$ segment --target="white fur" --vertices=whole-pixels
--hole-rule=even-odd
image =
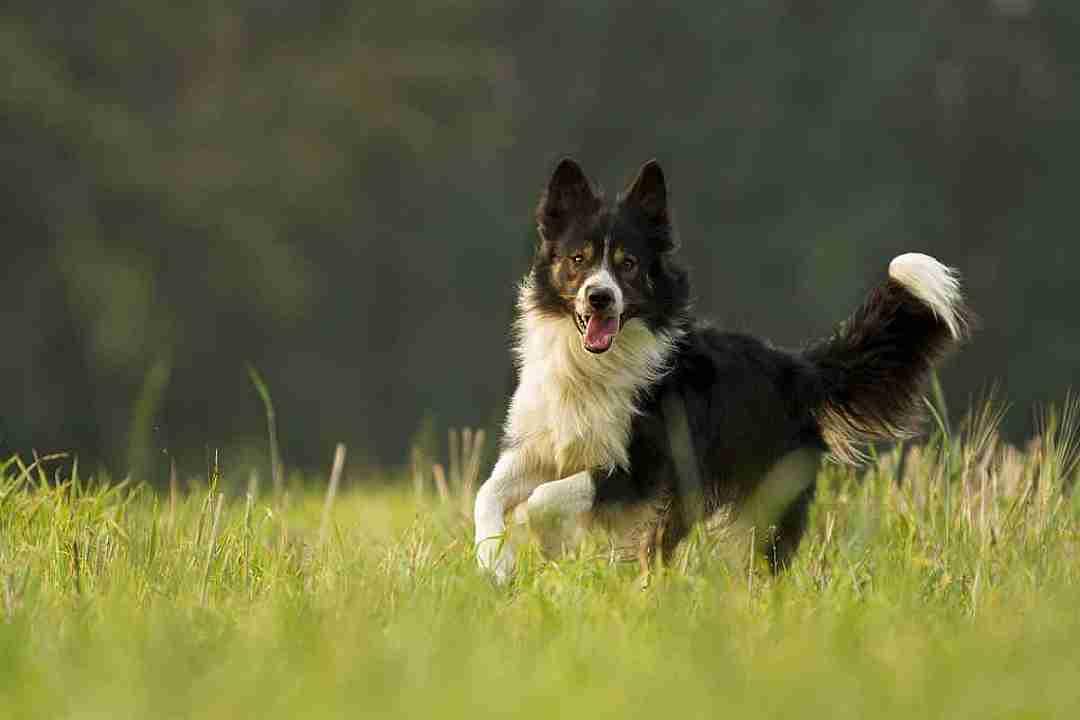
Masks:
[[[906,253],[895,258],[890,262],[889,271],[890,277],[906,287],[911,293],[924,302],[947,327],[954,338],[960,338],[964,332],[963,321],[958,309],[962,301],[959,278],[957,271],[942,264],[932,257],[921,253]]]
[[[547,554],[554,555],[562,548],[579,544],[588,525],[596,494],[595,484],[589,471],[582,471],[564,479],[543,483],[534,490],[526,502],[516,506],[514,514],[516,524],[528,524],[532,536],[538,539]]]
[[[518,448],[530,461],[552,473],[547,479],[554,480],[592,467],[628,467],[627,447],[631,421],[637,411],[638,393],[665,374],[676,336],[653,332],[639,319],[630,319],[620,331],[609,350],[599,355],[587,352],[571,317],[548,317],[529,310],[530,286],[522,287],[522,313],[518,321],[515,352],[520,366],[520,382],[510,404],[505,430],[506,446]]]
[[[572,317],[546,317],[533,308],[531,285],[526,280],[520,291],[515,352],[520,368],[519,384],[510,403],[504,434],[504,449],[491,476],[478,493],[475,507],[476,537],[479,564],[504,580],[513,567],[513,552],[504,540],[506,511],[528,498],[540,485],[595,468],[629,467],[628,442],[640,392],[665,374],[677,335],[652,332],[639,318],[626,323],[607,352],[595,355],[586,351]],[[537,504],[546,504],[547,491],[539,494]]]
[[[519,454],[513,450],[507,450],[501,454],[488,480],[478,491],[474,507],[475,541],[478,561],[481,567],[493,573],[501,583],[508,578],[514,567],[514,555],[510,540],[506,535],[505,514],[508,509],[525,501],[533,490],[543,481],[534,470],[523,463]]]
[[[570,477],[542,484],[533,491],[525,505],[529,522],[538,522],[551,515],[565,518],[590,512],[595,498],[595,485],[590,473],[585,470]]]

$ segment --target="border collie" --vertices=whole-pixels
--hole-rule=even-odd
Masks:
[[[544,518],[615,526],[630,518],[631,541],[646,575],[655,556],[668,558],[696,521],[729,507],[743,524],[757,528],[759,544],[775,571],[785,567],[804,534],[821,456],[854,463],[866,442],[910,435],[920,419],[922,385],[936,360],[968,334],[969,318],[955,271],[924,254],[904,254],[891,261],[887,277],[831,337],[797,353],[778,349],[753,336],[720,331],[694,321],[690,313],[691,293],[687,272],[677,263],[664,174],[656,161],[646,162],[629,188],[610,203],[595,189],[576,162],[564,158],[556,168],[535,210],[539,236],[534,261],[519,290],[515,328],[519,381],[509,405],[500,457],[475,502],[475,539],[480,566],[505,581],[514,570],[514,547],[506,541],[507,520],[539,526]]]

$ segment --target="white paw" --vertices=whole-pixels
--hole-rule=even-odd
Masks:
[[[477,560],[481,569],[492,574],[499,584],[504,584],[511,578],[515,565],[515,559],[513,550],[509,541],[503,537],[493,537],[478,541],[476,546]]]

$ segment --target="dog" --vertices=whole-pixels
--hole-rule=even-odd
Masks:
[[[537,238],[533,263],[518,293],[514,347],[519,379],[509,404],[499,458],[475,499],[475,540],[478,564],[504,582],[514,573],[515,549],[506,537],[508,521],[539,526],[544,518],[614,527],[627,517],[643,572],[658,557],[669,557],[696,522],[728,507],[743,524],[753,527],[774,572],[787,566],[805,531],[822,457],[856,463],[866,442],[911,436],[922,417],[922,387],[936,361],[968,335],[971,319],[956,272],[926,254],[908,253],[891,260],[886,279],[871,290],[859,309],[828,338],[797,352],[781,350],[754,336],[718,330],[692,318],[690,277],[678,260],[664,173],[656,160],[645,163],[629,187],[612,202],[596,190],[576,161],[566,158],[557,165],[536,207]]]

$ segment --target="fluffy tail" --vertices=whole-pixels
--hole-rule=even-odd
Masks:
[[[835,458],[853,462],[861,456],[859,445],[872,440],[903,437],[914,433],[923,416],[922,388],[933,365],[944,353],[967,336],[971,317],[963,299],[956,271],[923,254],[911,253],[896,257],[890,264],[888,281],[872,290],[862,306],[827,340],[808,349],[804,356],[817,367],[818,397],[817,418],[823,437]]]

